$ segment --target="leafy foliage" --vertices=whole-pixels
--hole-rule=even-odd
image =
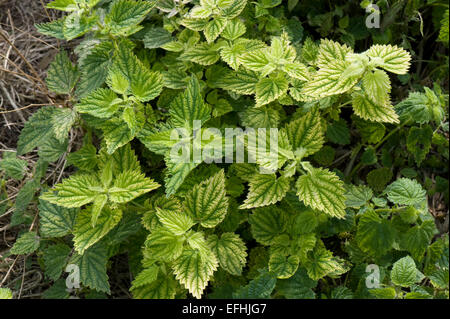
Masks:
[[[0,162],[0,216],[10,207],[14,211],[12,220],[27,227],[10,250],[10,254],[37,254],[46,279],[54,283],[43,295],[47,298],[68,298],[63,273],[71,263],[79,267],[81,286],[72,293],[86,298],[93,294],[112,295],[114,261],[128,254],[130,291],[136,299],[199,298],[448,298],[448,235],[435,223],[427,205],[439,197],[448,206],[448,65],[448,53],[448,12],[442,16],[444,1],[397,1],[392,8],[378,1],[382,14],[392,14],[381,30],[365,28],[364,9],[370,1],[362,1],[357,11],[350,1],[273,1],[209,0],[191,1],[103,0],[56,0],[47,4],[47,8],[65,12],[60,19],[35,26],[43,34],[69,41],[79,38],[72,52],[59,52],[49,68],[46,80],[49,91],[66,103],[41,108],[27,120],[18,140],[16,152],[3,152]],[[69,173],[52,186],[43,176],[54,163],[67,163]],[[379,288],[368,288],[366,266],[375,264],[380,268]],[[7,177],[23,184],[13,204],[4,191]],[[38,162],[33,168],[23,155],[37,148]],[[418,21],[418,11],[432,21],[424,29]],[[430,57],[423,46],[433,39],[434,52]],[[74,143],[72,131],[82,132],[84,140]],[[12,298],[10,291],[0,289],[0,297]],[[406,22],[392,24],[401,16]],[[37,205],[38,214],[30,214]]]

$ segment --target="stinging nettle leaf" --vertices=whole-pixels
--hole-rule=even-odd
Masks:
[[[209,253],[206,257],[197,250],[190,249],[184,251],[178,259],[174,263],[172,267],[177,279],[187,288],[192,295],[199,300],[212,275],[217,270],[218,264],[217,259],[213,253]]]
[[[410,68],[411,55],[405,50],[396,46],[386,45],[374,45],[368,49],[364,54],[372,58],[381,58],[382,62],[377,65],[381,67],[387,71],[397,74],[406,74]]]
[[[290,185],[290,179],[286,178],[282,176],[277,178],[275,174],[256,174],[249,180],[249,192],[246,199],[243,204],[238,208],[243,209],[248,209],[258,207],[267,206],[278,202],[283,199],[289,189]]]
[[[247,256],[246,247],[244,241],[237,234],[231,233],[225,233],[220,236],[220,238],[216,235],[212,235],[208,237],[207,241],[209,246],[217,257],[219,261],[220,266],[229,273],[236,276],[240,276],[245,265]]]
[[[388,199],[392,202],[396,204],[403,205],[415,205],[420,203],[424,201],[426,197],[426,192],[419,183],[415,180],[404,178],[400,178],[391,184],[386,188],[385,192],[388,196]]]
[[[318,210],[322,211],[333,217],[342,218],[346,215],[345,208],[344,183],[338,178],[336,174],[327,169],[317,168],[312,168],[308,174],[300,176],[296,183],[297,193],[299,197],[306,205]]]
[[[107,208],[104,208],[96,219],[95,225],[92,225],[92,210],[82,210],[78,215],[75,222],[73,234],[74,234],[74,247],[78,253],[82,255],[87,249],[99,241],[112,229],[118,224],[122,217],[122,211],[117,209],[115,210]]]
[[[48,88],[52,91],[59,94],[70,94],[75,86],[78,80],[80,75],[77,67],[73,65],[65,51],[60,51],[62,52],[58,53],[53,61],[50,65],[47,76],[46,81]]]
[[[195,222],[199,222],[203,227],[210,228],[214,227],[224,219],[228,209],[228,200],[226,196],[225,181],[224,171],[222,170],[212,177],[195,186],[187,195],[184,203],[185,211],[192,217]]]

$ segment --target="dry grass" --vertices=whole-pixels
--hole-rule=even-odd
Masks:
[[[56,39],[44,36],[38,33],[34,27],[35,23],[47,22],[56,18],[55,12],[49,12],[42,7],[49,0],[0,0],[0,153],[16,150],[17,139],[22,128],[28,117],[39,107],[44,105],[53,104],[53,98],[49,94],[44,82],[46,70],[58,49],[60,45]],[[43,283],[43,274],[33,261],[37,257],[33,256],[26,258],[22,256],[17,258],[9,257],[3,258],[16,239],[20,227],[11,227],[10,218],[14,210],[13,206],[8,208],[0,217],[0,286],[11,288],[18,293],[14,297],[27,298],[40,296],[45,285]],[[21,182],[8,180],[6,184],[7,202],[12,203],[15,199],[19,190],[28,178]],[[28,162],[28,168],[27,177],[31,178],[33,168],[37,159],[37,153],[31,153],[26,156],[20,157]],[[54,171],[62,171],[63,164],[58,167],[53,167]],[[30,228],[36,227],[34,221]]]

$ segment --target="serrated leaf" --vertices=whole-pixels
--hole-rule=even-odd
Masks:
[[[104,208],[97,217],[95,225],[92,225],[92,216],[93,212],[90,210],[83,210],[78,214],[73,231],[74,236],[73,240],[75,249],[81,255],[90,247],[95,244],[100,240],[112,229],[117,225],[122,218],[122,211],[118,209],[114,209]]]
[[[81,100],[81,102],[75,106],[77,111],[80,113],[84,113],[89,114],[96,117],[103,118],[109,118],[113,116],[117,111],[121,105],[122,101],[116,94],[116,93],[109,89],[99,88]]]
[[[236,72],[230,72],[225,75],[223,79],[219,79],[219,86],[225,90],[228,90],[238,94],[242,94],[247,95],[254,94],[256,91],[256,85],[259,81],[259,77],[257,73],[253,71],[247,70],[241,66]]]
[[[287,219],[283,211],[277,207],[267,207],[263,208],[256,208],[253,212],[249,217],[249,222],[251,226],[251,232],[255,240],[264,245],[268,245],[272,244],[275,238],[279,235],[283,233],[286,228]]]
[[[113,46],[111,42],[104,41],[95,46],[86,56],[80,63],[80,68],[82,72],[82,77],[77,92],[77,96],[84,97],[94,90],[100,87],[105,81],[107,77],[108,73],[108,69],[110,65],[112,60],[112,56]]]
[[[46,141],[52,136],[54,135],[53,127],[51,119],[55,113],[56,108],[52,107],[44,107],[41,108],[29,118],[25,125],[20,134],[18,143],[17,148],[18,155],[22,155],[31,151],[36,147],[42,145]]]
[[[280,116],[278,111],[273,108],[269,106],[265,106],[257,108],[255,107],[250,107],[245,110],[239,114],[243,126],[253,128],[272,128],[277,127],[280,120]]]
[[[153,283],[157,278],[158,277],[159,267],[155,265],[145,269],[139,273],[133,281],[130,290],[133,290],[139,287]]]
[[[233,293],[233,298],[238,299],[269,299],[272,293],[275,288],[277,280],[274,276],[265,269],[265,270],[260,273],[257,277],[250,281],[248,285]]]
[[[393,283],[402,287],[409,287],[416,283],[418,278],[418,268],[417,270],[414,260],[409,256],[405,256],[407,257],[402,258],[394,263],[391,273],[391,279]]]
[[[43,257],[45,269],[45,273],[47,277],[54,281],[59,279],[66,264],[69,258],[69,255],[71,251],[70,247],[64,244],[56,244],[50,246],[44,250]]]
[[[282,176],[277,178],[275,174],[256,174],[250,179],[249,184],[250,188],[246,199],[243,204],[238,208],[243,209],[248,209],[257,207],[266,206],[276,203],[283,199],[287,192],[290,186],[290,179]]]
[[[63,32],[65,39],[69,41],[81,36],[85,34],[91,30],[98,20],[98,15],[86,15],[82,14],[78,11],[74,11],[64,18]]]
[[[144,285],[133,290],[133,297],[137,299],[174,299],[177,291],[177,283],[174,278],[170,275],[164,275],[160,274],[157,279],[150,284]]]
[[[130,201],[137,197],[160,187],[160,185],[149,178],[146,178],[145,175],[140,173],[140,171],[135,171],[130,170],[120,173],[115,179],[113,185],[108,192],[109,198],[112,202],[119,203],[125,203]]]
[[[244,241],[237,234],[231,233],[223,233],[220,238],[216,235],[209,236],[207,241],[209,246],[213,252],[217,257],[220,265],[224,270],[231,274],[236,276],[240,276],[245,265],[247,256],[246,247]]]
[[[189,162],[189,163],[172,162],[170,159],[166,159],[167,171],[166,170],[165,181],[166,195],[167,197],[176,193],[176,192],[183,183],[185,179],[192,170],[200,164],[198,163],[193,163]]]
[[[133,132],[125,121],[116,117],[114,117],[109,120],[101,124],[101,128],[104,134],[104,140],[106,141],[107,149],[107,153],[111,155],[119,148],[122,147],[131,141],[135,136],[135,132]]]
[[[153,49],[161,47],[170,42],[173,40],[172,37],[171,33],[161,27],[153,27],[147,31],[143,40],[143,41],[145,48],[149,49]]]
[[[308,174],[300,176],[296,183],[297,193],[299,197],[306,205],[318,210],[322,211],[333,217],[342,218],[345,216],[345,208],[344,183],[338,178],[336,174],[327,169],[317,168],[312,168]]]
[[[402,239],[402,246],[409,252],[410,252],[413,258],[419,261],[421,261],[425,252],[431,241],[436,231],[436,226],[432,220],[428,220],[419,225],[415,226],[408,230],[404,235]]]
[[[209,22],[208,23],[203,31],[206,39],[208,43],[210,43],[214,41],[222,32],[226,26],[228,22],[228,20],[224,18],[220,17],[216,17]]]
[[[197,63],[201,65],[206,66],[211,65],[215,63],[219,60],[220,56],[216,48],[208,43],[200,43],[194,47],[190,48],[183,53],[179,57],[180,60],[186,60]]]
[[[307,274],[306,270],[303,268],[299,268],[293,276],[288,279],[282,280],[277,280],[277,290],[284,296],[288,299],[314,299],[315,293],[311,290],[317,286],[317,281],[313,281]]]
[[[67,138],[69,132],[77,119],[77,113],[75,110],[68,108],[61,108],[56,111],[52,118],[53,129],[55,136],[60,142],[64,142]]]
[[[105,247],[100,245],[95,245],[86,250],[83,255],[76,254],[69,260],[69,264],[74,264],[78,266],[80,271],[80,280],[82,284],[92,289],[110,294],[110,286],[108,280],[107,270],[106,267],[108,259],[107,251]]]
[[[324,142],[324,133],[322,127],[320,114],[317,108],[312,110],[305,115],[293,121],[286,125],[286,131],[289,141],[292,146],[293,151],[301,157],[306,157],[315,153],[320,150]]]
[[[159,259],[167,260],[169,261],[175,259],[180,256],[183,251],[183,245],[185,240],[182,236],[178,236],[169,230],[162,227],[159,227],[154,230],[151,233],[148,237],[145,243],[145,249],[151,254],[152,258]]]
[[[355,113],[357,115],[363,119],[372,121],[376,122],[395,123],[399,123],[398,115],[396,113],[389,100],[384,103],[380,105],[373,102],[364,94],[360,93],[354,93],[352,97],[352,106]]]
[[[373,196],[373,192],[369,187],[365,186],[360,186],[350,185],[345,195],[346,199],[345,203],[347,207],[358,208],[367,204],[367,203]]]
[[[54,92],[60,94],[70,94],[78,80],[80,75],[76,66],[73,65],[65,51],[62,51],[56,55],[48,70],[47,75],[46,82],[49,89]]]
[[[201,94],[200,85],[198,80],[194,75],[190,79],[186,90],[175,97],[170,106],[169,114],[170,114],[173,127],[191,129],[194,125],[193,121],[201,121],[201,125],[209,119],[211,110],[210,107],[203,102],[203,98]]]
[[[304,265],[307,271],[309,277],[313,280],[317,280],[331,273],[336,272],[345,272],[345,268],[337,258],[333,257],[332,253],[323,247],[319,247],[321,246],[315,248],[310,257],[305,263]]]
[[[420,203],[424,201],[426,197],[426,192],[419,183],[415,180],[404,178],[400,178],[388,186],[385,191],[390,201],[396,204],[403,205],[415,205]]]
[[[382,62],[378,64],[381,67],[387,71],[397,74],[405,74],[408,72],[410,65],[411,55],[405,50],[396,46],[388,45],[372,45],[364,54],[372,58],[380,58]]]
[[[342,77],[345,71],[349,67],[350,63],[343,60],[331,60],[312,76],[312,79],[304,85],[301,91],[301,94],[311,97],[310,99],[317,100],[328,96],[345,93],[355,86],[359,80],[357,76]]]
[[[286,93],[288,89],[288,80],[281,75],[276,77],[263,78],[259,80],[255,87],[256,99],[256,108],[261,106],[269,103],[277,99]]]
[[[65,19],[63,18],[59,18],[61,19],[54,20],[50,22],[46,23],[35,24],[35,26],[38,32],[44,35],[57,38],[57,39],[64,40],[65,38],[63,31],[64,23]]]
[[[287,63],[282,66],[282,70],[284,71],[290,76],[297,79],[304,81],[308,81],[310,77],[309,72],[306,66],[303,64],[299,62],[290,62],[292,63]]]
[[[65,179],[62,183],[55,185],[54,189],[42,194],[41,199],[45,200],[53,204],[69,208],[80,207],[94,201],[97,196],[101,191],[98,187],[100,183],[95,175],[85,174],[78,175],[74,175],[69,178]],[[58,191],[58,196],[54,195],[54,191]]]
[[[238,19],[233,19],[227,23],[222,33],[221,34],[222,37],[228,40],[235,40],[241,36],[246,33],[246,28],[245,24]]]
[[[23,234],[17,239],[10,251],[11,254],[18,255],[24,255],[32,253],[38,249],[40,244],[40,239],[36,232],[32,231]]]
[[[195,222],[199,222],[203,227],[210,228],[214,227],[224,219],[228,208],[228,200],[226,196],[225,181],[224,171],[222,169],[219,173],[197,185],[187,194],[184,205],[186,213],[187,213],[193,218]]]
[[[268,69],[268,65],[270,68],[270,64],[269,55],[266,48],[261,48],[263,49],[253,50],[251,51],[241,57],[241,62],[245,67],[246,68],[252,71],[258,72],[262,72]],[[275,66],[271,66],[271,70],[275,70]],[[268,74],[267,72],[266,75]]]
[[[23,179],[24,175],[26,171],[27,163],[27,161],[17,158],[15,152],[4,152],[3,155],[3,159],[0,159],[0,170],[4,171],[7,177],[10,177],[19,180]]]
[[[78,209],[69,209],[59,206],[50,203],[41,199],[40,198],[38,209],[39,209],[40,225],[40,233],[43,238],[58,237],[64,236],[72,231],[77,213]]]
[[[155,5],[156,1],[138,1],[122,0],[118,0],[113,2],[110,9],[109,13],[105,16],[105,23],[109,26],[111,34],[116,35],[123,35],[128,36],[132,34],[135,29],[137,31],[136,27],[145,17]]]
[[[360,218],[358,225],[356,236],[356,240],[360,248],[365,252],[377,256],[381,256],[391,249],[394,242],[395,231],[390,222],[378,216],[377,212],[370,210],[364,213]]]
[[[299,263],[299,258],[293,255],[288,257],[281,254],[274,253],[270,256],[269,265],[269,271],[275,274],[277,278],[282,279],[290,278],[297,270]]]
[[[222,15],[228,19],[232,19],[236,17],[243,11],[246,6],[247,2],[247,0],[234,0],[231,5],[221,9],[222,13]]]
[[[187,215],[184,212],[167,210],[156,207],[156,213],[160,222],[168,229],[176,235],[182,235],[185,233],[195,224],[193,220]]]
[[[192,295],[198,299],[200,299],[213,273],[217,270],[218,262],[214,254],[211,253],[205,256],[197,250],[189,249],[184,251],[178,259],[174,263],[172,267],[177,279],[186,287]]]
[[[322,39],[320,44],[317,58],[316,62],[319,68],[327,67],[329,63],[335,60],[345,60],[346,55],[353,50],[346,45],[342,45],[336,42],[326,39]]]
[[[370,71],[366,73],[363,77],[362,81],[362,85],[368,97],[377,105],[384,105],[389,98],[389,94],[391,90],[391,86],[389,77],[385,71],[377,69],[373,70],[375,71]]]

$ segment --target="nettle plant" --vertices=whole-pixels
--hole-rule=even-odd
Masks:
[[[384,166],[367,178],[355,175],[359,150],[365,146],[362,162],[370,165],[376,150],[388,137],[384,124],[394,131],[406,123],[442,123],[446,116],[441,104],[428,103],[423,93],[411,93],[410,97],[396,106],[391,103],[391,77],[408,73],[411,57],[407,51],[394,45],[373,45],[359,54],[350,47],[327,39],[300,41],[295,29],[299,22],[288,13],[297,3],[289,0],[289,8],[280,6],[281,1],[205,0],[195,1],[55,0],[46,7],[68,12],[62,19],[36,26],[40,32],[65,40],[81,39],[75,49],[76,65],[65,51],[58,54],[48,70],[47,87],[66,100],[65,107],[43,107],[30,118],[20,135],[17,152],[23,154],[38,148],[39,160],[34,177],[24,185],[33,193],[39,191],[39,230],[24,233],[11,250],[12,255],[37,252],[47,277],[56,283],[46,292],[46,297],[69,297],[62,274],[68,264],[78,266],[82,287],[74,292],[80,296],[98,296],[94,292],[111,294],[107,271],[112,257],[127,253],[132,280],[130,291],[135,298],[182,298],[188,296],[218,298],[376,298],[448,298],[448,237],[436,238],[437,230],[427,207],[426,192],[414,178],[400,178],[389,184],[393,172]],[[256,155],[255,162],[222,163],[226,148],[221,134],[227,128],[277,128],[275,159]],[[76,168],[75,173],[50,189],[40,182],[48,164],[62,157],[67,155],[67,164]],[[194,143],[201,151],[220,150],[205,161],[178,161],[172,150],[181,142],[172,132],[184,129],[183,143]],[[350,145],[349,118],[359,145],[353,149],[350,163],[341,170],[334,162],[334,145]],[[82,148],[68,153],[68,134],[75,128],[85,133]],[[1,162],[11,170],[23,164],[13,155]],[[200,128],[208,137],[194,139]],[[275,9],[279,28],[272,27]],[[419,120],[417,99],[423,99]],[[248,138],[244,144],[250,155],[252,151]],[[433,98],[429,88],[425,96]]]

